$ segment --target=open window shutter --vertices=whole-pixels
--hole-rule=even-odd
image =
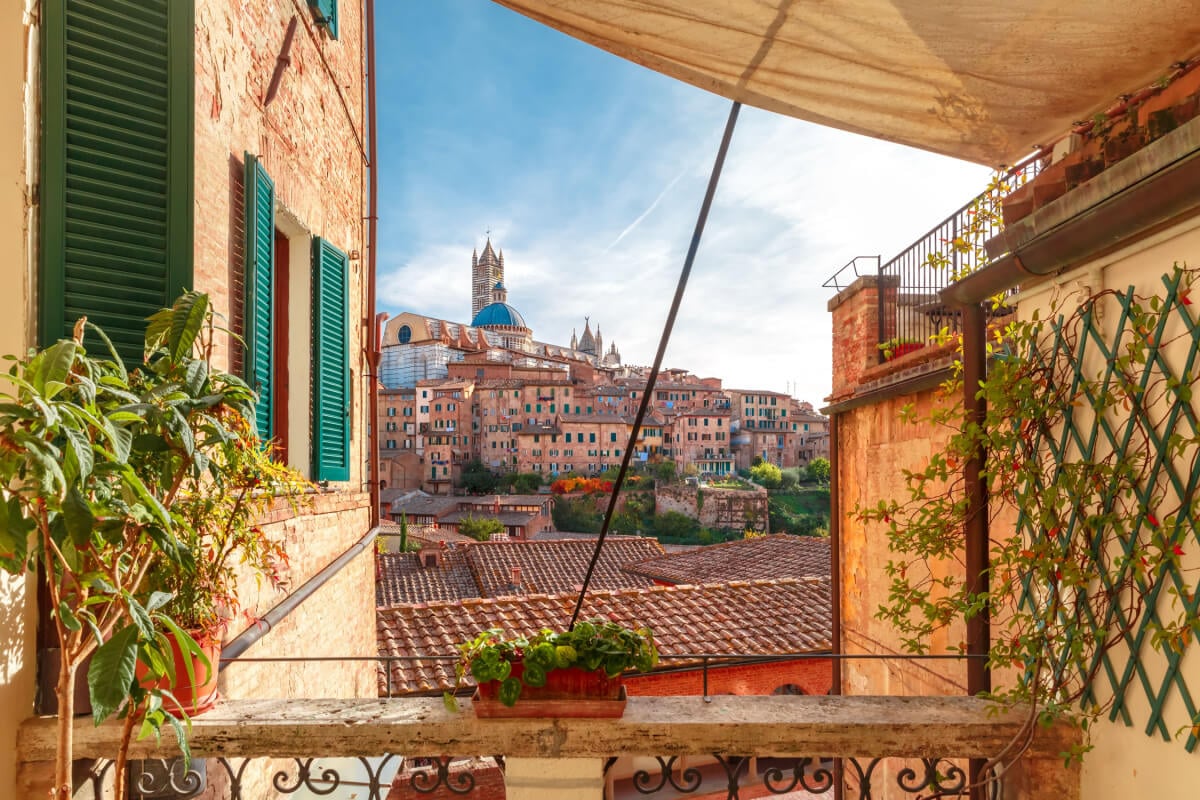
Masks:
[[[308,0],[316,21],[327,28],[331,37],[336,40],[338,36],[338,0]]]
[[[316,480],[347,481],[350,477],[350,419],[348,287],[348,259],[346,254],[323,239],[315,237],[313,241],[313,317],[314,339],[313,370],[313,475]]]
[[[47,0],[44,6],[43,95],[44,106],[41,183],[41,248],[39,336],[43,346],[69,334],[80,315],[105,329],[128,365],[141,364],[146,317],[166,306],[192,282],[193,1],[189,0],[142,0],[138,2]]]
[[[247,353],[245,370],[247,382],[259,395],[255,413],[255,420],[259,435],[265,442],[274,436],[273,424],[274,390],[272,383],[273,369],[273,295],[274,273],[275,195],[274,183],[256,156],[246,153],[245,158],[245,262],[244,335]]]

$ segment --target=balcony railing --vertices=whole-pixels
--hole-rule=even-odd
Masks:
[[[192,789],[199,790],[201,767],[219,794],[236,799],[265,797],[271,786],[278,795],[387,799],[397,766],[406,772],[408,798],[437,790],[471,797],[478,773],[454,768],[446,753],[501,755],[505,782],[528,798],[610,798],[623,792],[660,797],[712,797],[714,789],[726,797],[780,795],[798,791],[832,799],[839,784],[844,798],[965,796],[967,759],[983,759],[998,753],[1019,733],[1025,720],[1020,713],[996,713],[986,701],[973,698],[746,696],[721,696],[705,700],[699,697],[631,697],[619,719],[538,718],[477,720],[466,701],[460,713],[447,712],[439,698],[268,700],[228,701],[192,720],[189,740],[194,759]],[[1036,792],[1076,738],[1064,727],[1043,729],[1022,762],[1004,774],[1006,798],[1071,797],[1058,782],[1053,795]],[[121,733],[120,724],[93,725],[89,719],[77,720],[74,748],[80,758],[98,759],[94,766],[96,797],[104,797],[104,779]],[[55,754],[54,719],[36,718],[23,725],[17,746],[27,775],[36,775]],[[169,760],[179,754],[169,731],[159,743],[151,738],[131,744],[132,758]],[[169,763],[147,773],[165,783],[172,775]],[[188,778],[177,764],[174,780],[186,789]],[[555,778],[561,766],[571,777]]]
[[[878,275],[878,339],[881,362],[911,347],[922,347],[942,333],[952,334],[960,331],[959,311],[942,303],[939,292],[950,284],[983,267],[1000,254],[987,254],[984,244],[1002,231],[1001,200],[1009,193],[1035,177],[1041,169],[1042,160],[1031,158],[995,178],[984,192],[960,208],[885,264],[876,256],[860,256],[847,263],[822,285],[840,292],[860,277]],[[1002,314],[1009,310],[1002,305],[992,311]]]

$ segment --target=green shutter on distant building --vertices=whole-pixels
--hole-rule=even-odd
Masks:
[[[272,180],[256,156],[246,153],[244,166],[245,250],[244,338],[246,347],[245,378],[259,396],[255,412],[255,420],[259,435],[265,442],[274,436],[273,415],[275,399],[272,381],[274,370],[273,336],[274,324],[273,305],[275,214],[275,188]]]
[[[308,0],[308,4],[314,10],[314,17],[318,23],[325,26],[334,40],[338,39],[338,0]]]
[[[143,0],[139,2],[48,0],[44,3],[42,52],[43,126],[40,185],[40,233],[39,340],[44,346],[70,333],[80,315],[105,329],[128,365],[141,364],[146,317],[167,306],[192,283],[193,61],[193,0]]]
[[[315,480],[346,481],[350,479],[350,405],[348,319],[348,258],[346,254],[323,239],[315,236],[313,243],[313,473]]]

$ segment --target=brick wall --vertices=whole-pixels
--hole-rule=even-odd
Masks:
[[[217,310],[227,316],[234,331],[240,329],[243,274],[242,174],[245,152],[257,155],[276,184],[277,227],[289,237],[290,248],[303,264],[311,236],[321,236],[349,254],[365,252],[364,207],[366,170],[360,144],[365,126],[362,88],[363,30],[360,6],[343,2],[339,17],[339,40],[333,41],[315,24],[304,0],[263,0],[253,3],[232,3],[227,0],[196,0],[195,117],[195,285],[210,295]],[[351,446],[351,485],[359,485],[363,460],[365,371],[361,356],[365,317],[365,259],[350,260]],[[264,107],[265,93],[277,66],[288,24],[294,17],[297,27],[275,99]],[[289,313],[307,319],[307,304],[289,303]],[[294,463],[307,461],[307,436],[297,446],[303,450]],[[293,370],[293,392],[308,384]],[[305,348],[307,337],[297,336],[296,347]],[[239,357],[235,352],[228,364],[237,370]],[[306,396],[293,401],[307,409]]]
[[[830,399],[836,401],[858,386],[863,372],[869,367],[879,363],[879,336],[878,318],[881,289],[880,279],[874,275],[857,278],[851,285],[829,301],[828,308],[833,318],[832,355],[832,390]],[[884,291],[884,303],[888,302],[886,285]],[[892,335],[885,329],[883,340]]]
[[[807,695],[823,695],[828,693],[832,685],[832,668],[830,660],[822,658],[774,662],[765,662],[709,668],[708,690],[710,695],[769,695],[784,686],[797,686]],[[682,696],[703,695],[703,671],[695,670],[665,673],[633,674],[626,678],[627,693],[631,696]]]

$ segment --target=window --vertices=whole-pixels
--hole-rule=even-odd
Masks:
[[[153,5],[134,3],[121,5],[122,25],[111,23],[112,9],[106,5],[48,0],[40,16],[48,28],[57,28],[56,35],[46,34],[42,74],[43,85],[40,193],[39,333],[43,347],[71,334],[77,318],[85,315],[108,334],[122,359],[131,367],[141,364],[146,317],[172,302],[184,289],[193,286],[193,135],[194,9],[192,0]],[[143,70],[133,48],[161,53],[163,67]],[[97,352],[107,352],[90,335],[85,343]]]
[[[319,237],[313,237],[313,435],[313,476],[315,480],[349,481],[351,402],[349,380],[350,368],[348,340],[348,258],[345,253]]]
[[[565,442],[570,443],[572,440],[572,434],[569,432],[565,434]]]
[[[411,341],[412,333],[411,327],[407,325],[403,325],[399,328],[398,335],[398,340],[400,344],[406,344]]]
[[[610,442],[616,442],[617,440],[617,435],[615,432],[611,432],[613,433],[610,433]]]
[[[589,434],[589,442],[591,443],[595,443],[596,441],[596,435],[594,432]]]
[[[307,0],[315,22],[326,30],[332,39],[338,40],[338,0]]]
[[[387,416],[391,417],[395,417],[396,415],[396,409],[393,407],[389,407],[387,410]]]

